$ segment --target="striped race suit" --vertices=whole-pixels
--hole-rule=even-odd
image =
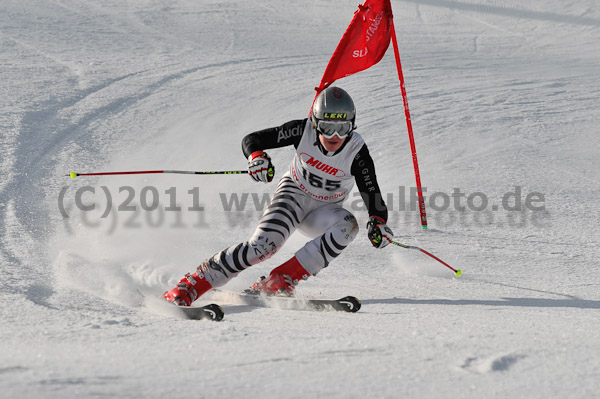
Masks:
[[[372,160],[362,137],[356,132],[347,137],[341,148],[330,154],[320,143],[309,119],[291,121],[279,127],[263,130],[247,135],[242,142],[243,151],[246,157],[256,151],[293,145],[297,151],[287,172],[283,175],[269,204],[263,214],[253,235],[246,241],[222,250],[204,263],[203,273],[213,287],[221,286],[247,268],[270,258],[279,250],[297,228],[312,239],[294,254],[300,264],[313,276],[326,267],[351,243],[358,233],[358,224],[352,213],[342,207],[342,203],[356,182],[370,215],[387,221],[387,208],[381,197]]]

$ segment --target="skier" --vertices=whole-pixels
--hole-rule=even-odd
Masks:
[[[296,153],[287,171],[280,180],[277,188],[254,233],[248,241],[227,248],[203,262],[193,274],[188,273],[175,287],[162,295],[166,300],[186,307],[209,290],[221,286],[247,268],[270,258],[279,250],[296,228],[313,238],[290,259],[270,272],[269,276],[253,284],[251,290],[262,293],[292,296],[296,285],[324,268],[352,242],[358,232],[358,224],[352,213],[342,207],[342,203],[352,188],[355,180],[370,217],[367,226],[367,236],[375,248],[385,248],[393,238],[393,233],[386,224],[388,213],[376,179],[374,164],[363,138],[354,130],[356,110],[353,101],[345,90],[335,87],[329,87],[321,92],[315,101],[310,118],[290,121],[279,127],[266,129],[249,134],[242,140],[242,149],[248,160],[249,174],[254,181],[267,183],[273,180],[274,166],[264,150],[292,145],[296,148]]]

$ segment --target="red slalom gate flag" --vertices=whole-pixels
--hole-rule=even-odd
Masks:
[[[366,0],[355,13],[350,24],[339,43],[330,60],[317,90],[317,94],[329,86],[336,80],[367,69],[380,61],[383,57],[390,43],[393,23],[392,22],[393,17],[391,7],[390,0]]]

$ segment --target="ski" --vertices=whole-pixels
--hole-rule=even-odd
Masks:
[[[214,290],[218,296],[215,300],[221,300],[225,301],[233,299],[247,305],[263,307],[272,307],[291,310],[340,311],[354,313],[360,310],[361,306],[360,300],[353,296],[348,296],[338,299],[306,299],[273,295],[269,296],[248,290],[240,293],[226,291]]]
[[[361,303],[359,299],[353,296],[347,296],[342,298],[334,300],[320,299],[312,299],[306,300],[308,305],[316,310],[326,310],[331,307],[333,310],[354,313],[359,311],[361,307]]]
[[[202,320],[221,321],[224,316],[224,311],[219,305],[215,304],[211,304],[199,307],[195,307],[177,306],[177,307],[183,315],[189,319],[196,320]]]

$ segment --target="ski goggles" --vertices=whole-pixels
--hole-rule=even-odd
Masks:
[[[351,121],[318,120],[316,130],[327,139],[331,139],[336,135],[340,138],[345,138],[353,129],[353,122]]]

